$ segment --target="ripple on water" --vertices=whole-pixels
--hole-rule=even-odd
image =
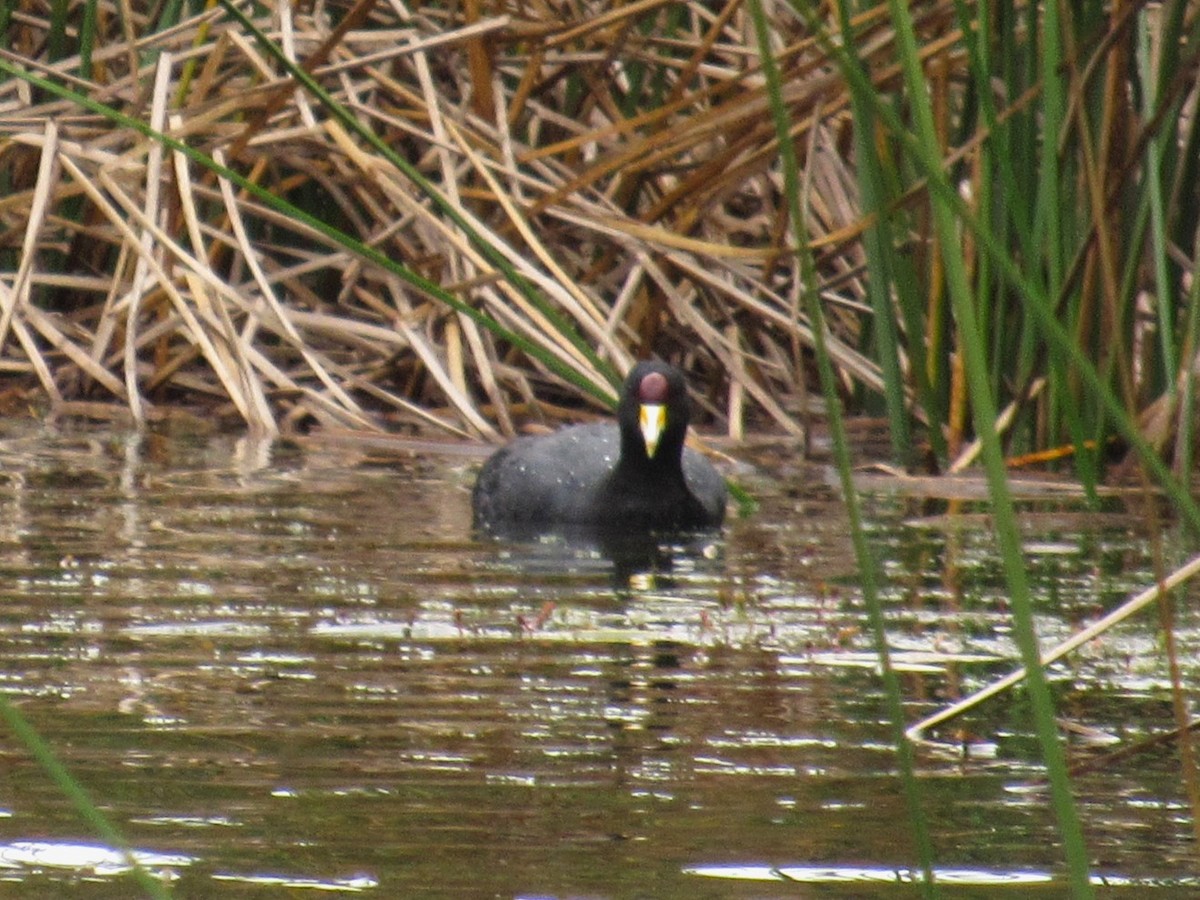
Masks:
[[[822,484],[756,482],[761,512],[732,522],[722,538],[655,548],[634,559],[562,540],[511,545],[470,539],[469,470],[455,459],[367,465],[346,453],[219,439],[161,441],[90,431],[14,434],[11,421],[0,439],[0,564],[8,590],[0,612],[0,685],[127,834],[149,869],[177,883],[180,896],[269,896],[303,890],[456,896],[481,895],[725,896],[729,879],[851,885],[855,896],[895,896],[872,888],[912,876],[894,838],[906,821],[873,648],[840,506]],[[1005,590],[985,521],[968,501],[961,516],[905,496],[868,497],[873,548],[884,558],[890,646],[912,719],[1015,666]],[[1001,898],[1025,877],[1055,887],[1059,862],[1035,748],[1017,696],[988,704],[917,756],[943,881]],[[1109,883],[1141,879],[1139,897],[1185,897],[1190,832],[1181,815],[1178,769],[1166,750],[1077,780],[1087,826]],[[1048,638],[1066,635],[1142,583],[1153,563],[1129,516],[1110,511],[1092,521],[1061,500],[1053,511],[1027,517],[1040,624]],[[6,880],[35,882],[52,896],[122,896],[124,856],[93,841],[63,793],[9,740],[0,857]],[[1153,735],[1174,726],[1154,622],[1132,622],[1055,672],[1064,715],[1099,736]],[[1195,609],[1180,607],[1180,640],[1195,631]],[[1097,741],[1077,737],[1072,752],[1090,754]]]

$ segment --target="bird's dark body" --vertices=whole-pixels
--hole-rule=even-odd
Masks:
[[[548,530],[562,525],[645,531],[697,530],[722,524],[727,499],[724,479],[704,456],[683,446],[689,414],[686,386],[681,373],[667,365],[640,362],[629,374],[618,410],[618,423],[594,423],[569,427],[549,435],[520,438],[492,455],[481,469],[473,493],[475,527],[496,533]],[[651,385],[666,396],[651,399],[666,406],[666,423],[656,452],[649,457],[639,426],[639,410]]]
[[[658,465],[632,471],[624,478],[615,478],[620,453],[620,433],[617,426],[608,422],[572,426],[549,435],[519,439],[491,456],[480,471],[474,492],[475,524],[484,527],[505,523],[520,526],[561,524],[630,527],[652,530],[694,529],[722,523],[727,493],[723,479],[702,455],[685,447],[682,458],[682,472]]]

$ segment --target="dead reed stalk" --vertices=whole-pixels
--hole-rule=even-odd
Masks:
[[[173,23],[132,15],[124,5],[103,4],[89,34],[80,33],[82,3],[58,22],[45,3],[21,2],[12,10],[0,84],[0,369],[59,406],[82,400],[123,404],[139,422],[173,403],[215,405],[265,433],[317,423],[361,428],[406,427],[491,439],[531,413],[598,401],[561,375],[563,367],[600,386],[640,356],[656,354],[688,367],[707,416],[734,434],[751,424],[798,432],[810,331],[798,309],[796,259],[789,247],[775,143],[750,28],[740,5],[572,5],[565,17],[548,6],[468,5],[406,12],[398,3],[282,4],[256,24],[346,110],[421,172],[498,256],[532,284],[542,304],[517,290],[486,252],[386,157],[347,129],[219,5]],[[811,172],[810,227],[841,341],[833,343],[846,384],[878,388],[878,369],[854,347],[863,313],[857,186],[845,159],[847,104],[830,66],[785,16],[778,29],[797,144]],[[53,82],[185,144],[433,283],[479,314],[468,316],[142,131],[17,77],[19,71]],[[504,338],[521,336],[559,368]]]

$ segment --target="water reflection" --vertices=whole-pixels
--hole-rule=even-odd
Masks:
[[[194,860],[184,855],[169,855],[137,850],[127,853],[100,845],[45,841],[19,841],[0,846],[0,869],[23,870],[30,872],[44,872],[48,870],[66,870],[78,876],[108,877],[127,873],[138,864],[159,879],[169,880],[177,876],[173,870],[190,865]]]
[[[457,458],[381,459],[351,451],[191,435],[138,437],[95,431],[49,431],[0,422],[0,562],[7,590],[0,614],[0,683],[141,852],[169,859],[179,896],[289,896],[299,890],[425,895],[730,897],[730,881],[712,874],[752,863],[773,872],[884,870],[906,863],[902,800],[840,507],[820,477],[754,484],[763,505],[755,519],[733,521],[720,539],[660,545],[626,572],[602,546],[478,541],[470,537],[470,465]],[[1013,665],[1003,589],[985,525],[882,493],[870,502],[872,538],[888,569],[891,634],[914,718]],[[919,759],[936,845],[948,872],[1054,872],[1059,857],[1019,696],[1009,695],[980,710]],[[1112,876],[1162,880],[1138,896],[1187,897],[1191,848],[1174,758],[1168,749],[1078,779],[1094,852]],[[1063,503],[1042,518],[1031,558],[1046,638],[1065,634],[1130,591],[1150,568],[1150,545],[1127,514],[1083,518]],[[1064,717],[1122,737],[1171,727],[1152,621],[1133,622],[1054,673]],[[9,734],[2,743],[0,840],[48,860],[58,848],[97,845],[69,804]],[[79,859],[64,868],[13,859],[2,876],[46,897],[129,897],[128,883]],[[857,882],[848,897],[896,896],[886,884]],[[974,885],[972,897],[1008,896],[1003,886]],[[1181,611],[1181,639],[1195,632],[1194,612]]]
[[[716,574],[722,570],[723,536],[721,530],[663,535],[643,531],[587,526],[561,526],[552,532],[508,528],[500,534],[478,535],[481,541],[495,543],[504,548],[500,557],[503,566],[510,566],[527,575],[559,576],[566,572],[609,572],[611,586],[619,591],[651,585],[674,583],[672,576],[677,572],[685,576],[698,570]]]
[[[702,877],[739,881],[778,882],[827,885],[848,884],[868,885],[873,884],[917,884],[924,881],[923,873],[909,869],[881,867],[788,865],[775,867],[744,865],[688,867],[686,873]],[[1042,885],[1053,886],[1062,893],[1070,889],[1064,878],[1051,871],[968,869],[934,869],[934,882],[945,887],[1004,887]],[[1143,878],[1106,874],[1094,874],[1090,880],[1094,886],[1154,889],[1191,890],[1200,885],[1200,877],[1186,875],[1164,878]]]

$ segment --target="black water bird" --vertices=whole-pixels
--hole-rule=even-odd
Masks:
[[[691,412],[684,375],[677,369],[656,361],[640,362],[628,373],[620,398],[617,423],[592,423],[568,427],[549,435],[520,438],[493,454],[483,465],[473,491],[474,523],[479,530],[502,535],[577,529],[646,532],[688,531],[714,528],[723,522],[727,495],[724,479],[703,455],[683,445]]]

